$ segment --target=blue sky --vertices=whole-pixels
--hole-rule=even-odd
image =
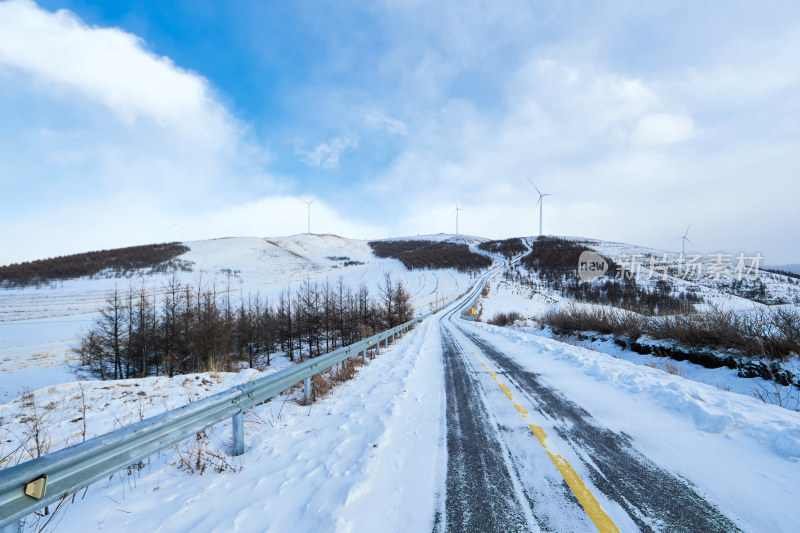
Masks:
[[[179,221],[183,240],[238,235],[280,235],[305,232],[305,199],[313,198],[312,231],[367,238],[455,231],[454,203],[462,205],[461,232],[495,238],[534,234],[539,230],[531,179],[545,191],[566,191],[545,201],[544,232],[624,241],[676,250],[687,224],[692,223],[690,237],[701,251],[762,252],[771,263],[800,262],[798,202],[800,195],[800,3],[692,2],[575,1],[384,2],[93,2],[0,0],[0,218],[0,264],[84,250],[170,240],[169,226]]]

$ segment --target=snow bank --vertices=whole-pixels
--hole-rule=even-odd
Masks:
[[[258,406],[245,414],[245,455],[229,458],[230,423],[224,422],[208,431],[211,446],[239,471],[218,473],[209,469],[202,475],[191,475],[177,468],[177,454],[171,449],[150,458],[142,469],[121,473],[94,485],[60,517],[59,532],[83,532],[96,530],[238,532],[325,531],[372,532],[377,527],[386,532],[431,531],[438,481],[432,472],[439,471],[443,447],[441,426],[443,398],[438,323],[428,320],[358,370],[356,378],[335,388],[330,395],[305,408],[283,396]],[[187,395],[205,394],[262,374],[249,371],[238,374],[188,376],[170,380],[164,378],[83,384],[90,387],[89,428],[113,426],[126,399],[138,397],[137,389],[164,402],[186,400]],[[62,396],[76,402],[77,384],[54,387],[36,394],[43,403]],[[75,411],[57,409],[67,421]],[[17,403],[4,409],[19,412]],[[189,439],[180,446],[191,446],[195,439]],[[106,408],[106,401],[118,408]]]
[[[777,406],[764,404],[757,399],[696,382],[652,368],[642,366],[591,350],[548,339],[537,337],[509,328],[500,328],[476,322],[476,327],[502,335],[519,344],[543,351],[550,357],[566,362],[599,381],[610,383],[615,387],[632,393],[646,395],[660,405],[692,421],[697,430],[714,434],[735,434],[744,435],[769,448],[785,459],[792,461],[800,460],[800,414]]]

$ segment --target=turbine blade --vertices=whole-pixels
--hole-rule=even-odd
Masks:
[[[691,222],[687,227],[685,234],[684,232],[684,236],[685,238],[688,234],[691,224]]]
[[[536,186],[530,179],[526,178],[528,182],[532,185],[537,192],[541,196],[542,193],[541,192]]]

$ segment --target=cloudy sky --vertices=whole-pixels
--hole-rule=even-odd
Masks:
[[[461,205],[460,231],[495,238],[539,233],[532,180],[545,192],[564,192],[545,199],[544,233],[585,236],[680,250],[680,236],[691,222],[690,237],[700,251],[762,252],[771,264],[800,261],[800,1],[700,1],[455,1],[289,2],[184,0],[172,2],[0,0],[0,264],[93,249],[173,240],[176,221],[185,240],[237,235],[278,236],[306,231],[306,200],[313,198],[312,231],[363,239],[455,231],[454,203]]]

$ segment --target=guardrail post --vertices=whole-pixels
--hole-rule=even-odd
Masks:
[[[364,363],[368,362],[367,361],[367,348],[364,348],[363,352],[362,353],[362,358]]]
[[[22,528],[22,523],[21,519],[16,521],[12,522],[0,527],[0,533],[22,533],[23,529]]]
[[[232,419],[233,447],[233,456],[238,456],[244,454],[244,439],[243,416],[243,411],[240,411],[233,416]]]
[[[311,403],[311,377],[307,377],[304,381],[304,397],[306,405]]]

